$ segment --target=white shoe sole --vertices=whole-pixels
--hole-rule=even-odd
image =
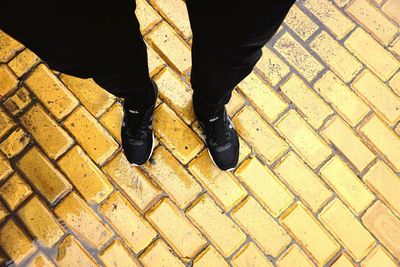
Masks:
[[[148,158],[147,158],[145,162],[147,162],[151,157],[153,153],[154,147],[155,147],[154,144],[155,146],[154,137],[154,131],[152,134],[152,146],[151,151]],[[141,166],[144,164],[146,163],[141,164],[141,165],[133,163],[131,163],[131,165],[136,167]]]

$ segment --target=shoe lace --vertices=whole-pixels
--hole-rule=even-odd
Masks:
[[[126,127],[127,136],[134,140],[141,140],[145,139],[147,135],[148,121],[146,114],[129,114],[127,119],[126,122],[127,122]]]
[[[216,145],[220,146],[224,145],[230,141],[231,137],[231,136],[229,132],[229,121],[224,119],[222,116],[220,118],[210,124],[209,132],[211,137],[210,142]]]

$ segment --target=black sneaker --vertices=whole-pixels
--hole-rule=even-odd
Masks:
[[[210,118],[203,120],[198,119],[200,125],[203,131],[206,136],[206,141],[209,153],[211,158],[216,166],[222,170],[229,171],[233,169],[237,166],[239,155],[239,143],[238,136],[233,124],[228,115],[224,106],[223,111]]]
[[[124,114],[121,131],[122,147],[125,155],[128,160],[132,165],[137,166],[144,164],[151,156],[154,148],[153,119],[153,115],[155,104],[148,109],[148,110],[140,112],[136,110],[126,108],[125,105],[123,109]],[[158,91],[157,87],[154,82],[155,94],[157,98]]]

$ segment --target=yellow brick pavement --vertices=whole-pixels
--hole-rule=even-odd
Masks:
[[[222,172],[212,165],[192,109],[189,79],[191,34],[185,3],[181,0],[137,0],[137,13],[149,52],[149,70],[161,90],[155,117],[156,148],[152,159],[142,167],[132,167],[121,152],[120,133],[122,114],[121,101],[98,86],[90,79],[85,80],[51,71],[35,54],[0,30],[0,265],[35,266],[244,266],[276,266],[280,267],[339,266],[383,267],[400,266],[400,0],[300,0],[291,10],[280,30],[263,50],[263,56],[252,73],[236,87],[228,109],[241,136],[240,167],[229,173]]]

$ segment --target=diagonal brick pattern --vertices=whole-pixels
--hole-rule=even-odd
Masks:
[[[150,162],[139,168],[130,166],[120,149],[121,101],[98,86],[90,79],[85,80],[54,72],[31,51],[0,30],[0,265],[35,266],[261,266],[295,267],[320,266],[344,266],[383,267],[400,266],[400,0],[311,0],[297,1],[278,32],[263,50],[263,56],[252,73],[235,88],[228,110],[240,134],[241,150],[239,167],[231,173],[222,172],[212,165],[192,110],[189,79],[191,35],[185,3],[181,0],[137,0],[137,13],[149,52],[149,71],[161,90],[155,114],[156,149]]]

